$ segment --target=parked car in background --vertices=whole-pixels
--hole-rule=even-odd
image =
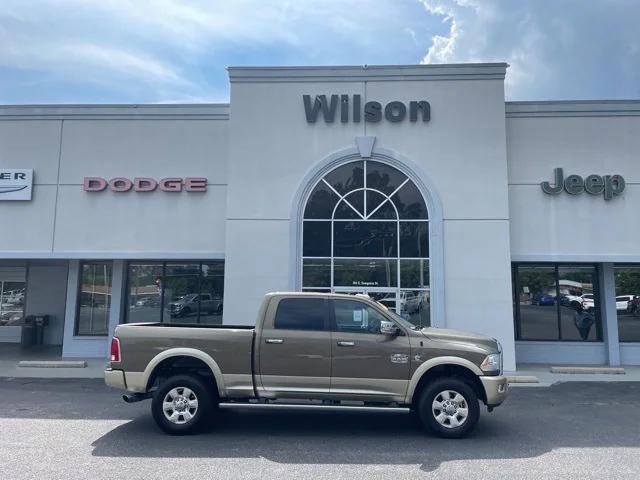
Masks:
[[[198,313],[199,310],[201,313],[212,314],[216,313],[221,314],[223,309],[222,299],[213,297],[211,294],[187,294],[168,304],[171,317],[185,317],[189,315]]]
[[[636,297],[633,295],[621,295],[616,297],[616,310],[619,311],[628,311],[629,302],[630,302]]]
[[[595,306],[595,299],[594,294],[584,294],[581,296],[582,302],[582,308],[588,311],[594,308]]]
[[[538,296],[537,296],[535,300],[535,304],[539,306],[551,306],[555,305],[556,297],[552,295],[548,294],[542,294]]]
[[[143,297],[139,299],[135,302],[136,307],[156,307],[160,306],[160,295],[148,295],[150,296]]]
[[[564,294],[560,296],[560,305],[570,307],[576,309],[583,305],[583,300],[581,296],[574,295],[570,294]]]

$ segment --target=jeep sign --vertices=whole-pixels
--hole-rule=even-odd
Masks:
[[[0,169],[0,201],[5,200],[19,201],[22,200],[32,200],[33,169]]]
[[[561,193],[563,190],[572,195],[577,195],[586,192],[592,195],[603,195],[605,200],[609,200],[616,196],[620,195],[625,189],[625,179],[620,175],[607,175],[603,176],[592,174],[584,178],[579,175],[568,175],[565,180],[562,167],[554,169],[554,186],[549,181],[545,181],[540,184],[544,193],[554,195]]]
[[[352,122],[359,123],[363,117],[365,122],[379,122],[384,117],[387,121],[396,123],[402,121],[408,116],[410,122],[430,122],[430,104],[426,101],[410,101],[408,106],[402,101],[392,101],[383,106],[379,101],[368,101],[362,106],[361,95],[333,94],[328,100],[326,95],[316,95],[313,102],[310,95],[303,95],[303,102],[307,123],[315,123],[321,113],[325,123],[333,123],[338,111],[340,123],[348,123],[350,118]]]

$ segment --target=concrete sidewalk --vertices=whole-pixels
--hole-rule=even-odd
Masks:
[[[80,359],[76,358],[68,359],[62,359],[60,358],[56,360],[70,360],[74,361],[83,360],[86,362],[87,366],[83,368],[72,368],[58,367],[54,368],[30,367],[22,367],[18,366],[19,360],[14,360],[0,359],[0,377],[25,378],[102,378],[107,364],[107,359]]]
[[[517,377],[537,377],[538,383],[510,383],[510,387],[519,387],[523,386],[536,387],[547,387],[556,383],[571,382],[640,382],[640,366],[623,366],[625,374],[599,373],[551,373],[551,367],[568,366],[557,364],[550,365],[536,364],[520,364],[516,372],[505,372],[505,375]],[[586,367],[583,365],[575,365],[575,367]]]
[[[60,347],[39,347],[23,349],[18,345],[11,345],[1,344],[0,349],[0,377],[25,378],[102,378],[107,364],[107,358],[62,358]],[[66,361],[75,363],[84,362],[87,366],[69,368],[58,366],[54,368],[54,362],[64,362]],[[19,366],[21,361],[27,361],[47,364],[47,367],[33,367]]]

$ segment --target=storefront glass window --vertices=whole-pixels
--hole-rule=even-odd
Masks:
[[[127,322],[160,322],[221,324],[223,310],[224,260],[201,262],[130,262],[128,268],[128,281]]]
[[[330,291],[348,293],[366,293],[417,325],[425,326],[430,324],[429,277],[429,226],[426,204],[416,185],[400,170],[378,161],[368,160],[347,163],[330,172],[316,184],[309,197],[304,211],[303,234],[302,287],[304,291]]]
[[[597,271],[594,265],[520,264],[513,267],[514,297],[514,311],[516,319],[516,339],[524,340],[600,341],[602,337],[600,318],[600,306],[597,285]]]
[[[561,340],[587,340],[594,341],[599,339],[599,322],[595,321],[600,317],[599,296],[595,294],[597,282],[597,274],[595,266],[558,266],[560,302]]]
[[[640,265],[621,265],[615,267],[614,272],[615,279],[616,305],[617,317],[619,333],[619,340],[622,342],[640,342]]]
[[[202,263],[200,267],[200,286],[199,290],[200,304],[199,323],[204,324],[220,324],[222,320],[223,308],[224,272],[224,264],[221,260],[217,262],[212,262]]]
[[[106,336],[108,332],[109,316],[111,301],[112,269],[112,262],[83,262],[80,267],[79,299],[76,326],[76,335],[83,336]]]
[[[10,326],[21,325],[24,319],[25,297],[26,290],[25,273],[25,268],[10,268],[6,269],[0,269],[0,326]]]

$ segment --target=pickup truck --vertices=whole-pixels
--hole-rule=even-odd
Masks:
[[[426,429],[441,437],[456,438],[469,434],[479,420],[480,400],[491,410],[503,402],[507,394],[507,380],[502,374],[502,354],[499,342],[485,336],[453,330],[430,328],[419,329],[367,296],[297,292],[266,294],[258,313],[256,326],[198,325],[163,323],[122,324],[117,327],[111,345],[111,360],[104,377],[107,385],[128,391],[123,397],[127,403],[151,398],[151,412],[158,426],[170,435],[195,433],[210,422],[219,403],[294,403],[307,402],[325,405],[356,405],[410,408]]]

